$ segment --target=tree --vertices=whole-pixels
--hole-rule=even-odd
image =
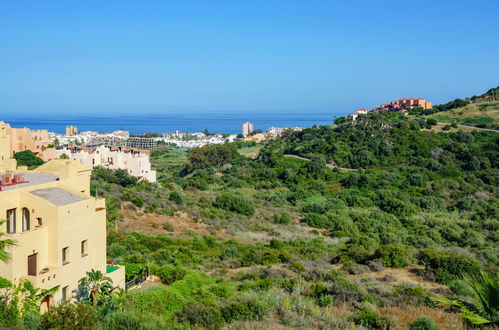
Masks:
[[[16,159],[18,167],[19,166],[38,166],[44,164],[44,161],[35,155],[32,151],[28,150],[23,150],[25,151],[18,152],[14,154],[14,158]]]
[[[462,315],[466,320],[475,325],[493,325],[497,326],[499,323],[499,277],[496,272],[491,274],[481,271],[477,274],[465,275],[464,279],[471,288],[475,297],[475,305],[462,300],[453,300],[443,297],[437,297],[433,298],[434,301],[443,306],[452,307],[450,306],[456,307],[460,310]]]
[[[9,253],[5,250],[9,247],[15,246],[16,244],[14,240],[10,239],[0,239],[0,261],[7,262],[10,258]],[[0,226],[6,221],[0,220]],[[5,234],[1,232],[0,232],[0,238]]]
[[[96,306],[104,302],[110,298],[112,294],[114,289],[112,281],[109,277],[104,276],[101,271],[96,270],[92,269],[91,271],[87,272],[85,277],[81,278],[79,281],[77,296],[77,301],[95,306]]]

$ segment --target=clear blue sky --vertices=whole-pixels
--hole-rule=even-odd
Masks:
[[[499,84],[499,0],[367,1],[271,0],[127,1],[123,0],[71,1],[16,1],[0,0],[0,113],[32,112],[61,113],[131,113],[139,111],[148,113],[282,111],[343,113],[361,107],[370,107],[401,97],[424,97],[436,103],[480,93]]]

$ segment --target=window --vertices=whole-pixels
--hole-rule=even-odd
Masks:
[[[88,255],[88,242],[89,241],[85,240],[81,242],[81,256],[84,257]]]
[[[66,247],[62,249],[62,261],[63,265],[69,263],[69,247]]]
[[[31,255],[27,257],[28,269],[28,275],[31,276],[36,276],[37,274],[37,255],[36,253]]]
[[[37,226],[39,226],[39,227],[43,225],[43,223],[42,218],[37,218]]]
[[[23,208],[22,211],[22,230],[25,231],[31,230],[30,229],[30,213],[29,209],[25,208]]]
[[[9,209],[11,210],[7,210],[7,233],[10,234],[15,233],[16,231],[16,209]]]
[[[62,301],[66,301],[67,300],[67,296],[69,289],[69,288],[70,287],[66,286],[62,288]]]

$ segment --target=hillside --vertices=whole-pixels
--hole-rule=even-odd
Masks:
[[[108,257],[115,262],[126,264],[129,279],[145,265],[167,285],[129,292],[123,307],[128,313],[148,315],[163,327],[252,328],[308,327],[340,329],[364,325],[369,328],[406,327],[420,316],[428,316],[443,329],[465,329],[460,315],[437,308],[431,297],[443,295],[473,302],[473,294],[462,278],[462,272],[497,271],[497,235],[499,206],[497,196],[498,133],[486,131],[436,133],[427,129],[426,119],[390,113],[368,115],[359,120],[332,127],[310,128],[261,145],[239,143],[207,146],[189,151],[170,147],[152,153],[153,164],[158,171],[158,184],[138,183],[122,174],[100,169],[94,171],[92,189],[107,198],[109,227]],[[164,303],[175,298],[175,304]]]
[[[437,122],[450,124],[455,123],[459,125],[469,126],[481,128],[495,129],[499,129],[499,101],[485,101],[478,103],[471,103],[462,107],[436,113],[429,116],[429,118],[434,118]]]

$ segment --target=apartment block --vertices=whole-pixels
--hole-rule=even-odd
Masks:
[[[73,136],[78,135],[78,130],[77,126],[76,126],[71,125],[66,127],[66,136]]]
[[[87,271],[94,269],[102,272],[113,280],[115,286],[125,288],[124,267],[106,265],[106,215],[105,200],[90,197],[90,182],[91,168],[72,160],[63,159],[49,161],[32,172],[22,167],[16,167],[16,162],[10,158],[12,153],[9,131],[5,124],[0,126],[0,219],[6,219],[0,227],[0,232],[5,233],[3,238],[15,240],[16,245],[7,249],[11,259],[6,263],[0,261],[0,276],[14,282],[24,279],[28,280],[36,287],[47,289],[59,286],[59,291],[43,300],[41,307],[42,312],[47,311],[52,305],[71,298],[77,288],[79,279],[85,276]]]
[[[404,111],[419,107],[426,109],[432,109],[432,103],[425,100],[421,98],[403,98],[401,99],[392,101],[388,104],[383,104],[379,107],[372,109],[378,111]]]
[[[140,179],[144,179],[152,183],[156,182],[156,172],[151,169],[150,157],[150,152],[145,150],[141,150],[128,147],[120,147],[116,146],[112,147],[101,146],[96,148],[82,147],[72,145],[67,147],[55,150],[58,157],[60,157],[64,154],[70,158],[83,164],[90,167],[101,166],[114,170],[119,169],[125,170],[131,175]]]
[[[242,124],[242,134],[243,136],[247,136],[253,132],[254,128],[254,127],[253,123],[249,122],[246,122]]]
[[[10,137],[10,144],[11,156],[15,153],[27,150],[32,151],[37,156],[45,161],[47,161],[55,158],[55,149],[52,147],[50,138],[47,130],[31,130],[27,128],[13,128],[8,124],[0,121],[0,126],[3,126]]]

